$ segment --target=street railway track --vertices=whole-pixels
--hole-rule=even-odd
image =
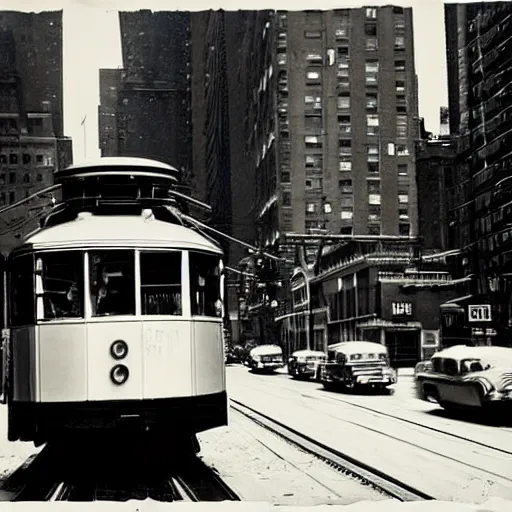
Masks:
[[[428,425],[423,424],[415,421],[374,409],[370,407],[354,403],[337,396],[336,397],[324,395],[323,397],[329,400],[343,403],[377,415],[395,420],[441,434],[484,448],[508,455],[512,455],[512,451],[490,445],[461,435]],[[316,397],[305,393],[301,393],[302,398],[315,399]]]
[[[120,470],[117,475],[109,474],[110,466],[107,471],[92,467],[87,471],[82,467],[73,467],[68,457],[61,459],[62,453],[47,446],[36,456],[16,470],[4,484],[4,489],[12,492],[11,501],[71,501],[75,502],[140,500],[151,499],[164,502],[239,501],[239,497],[221,478],[216,472],[197,457],[189,456],[179,461],[172,462],[170,468],[161,474],[153,467],[142,468],[134,475],[125,470]]]
[[[289,443],[322,460],[335,469],[348,475],[356,477],[364,483],[373,487],[393,498],[403,501],[412,501],[431,500],[435,498],[396,479],[375,468],[361,462],[339,451],[335,450],[292,428],[236,400],[231,399],[231,408]]]

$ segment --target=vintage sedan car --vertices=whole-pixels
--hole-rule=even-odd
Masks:
[[[445,409],[460,408],[483,408],[503,406],[512,407],[512,348],[491,346],[477,347],[458,345],[436,352],[432,357],[429,364],[418,364],[415,370],[415,380],[417,397],[425,401],[435,402]]]
[[[299,350],[294,352],[288,361],[288,374],[295,378],[310,378],[315,376],[318,364],[326,361],[326,355],[323,351],[305,350]]]
[[[253,372],[272,372],[284,366],[283,352],[280,346],[273,344],[268,344],[266,345],[261,345],[253,348],[249,353],[247,364]]]
[[[364,341],[348,341],[328,346],[327,361],[318,365],[319,381],[327,388],[341,387],[352,388],[359,386],[369,386],[383,389],[397,382],[397,374],[390,366],[387,347],[382,344]]]

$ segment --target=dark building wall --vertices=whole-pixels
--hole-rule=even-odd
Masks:
[[[122,69],[100,69],[99,73],[100,103],[98,110],[99,145],[102,157],[110,157],[119,155],[118,124],[118,108],[119,90],[121,85],[121,81],[124,77],[125,73]]]
[[[184,170],[183,181],[189,184],[192,161],[192,143],[190,93],[190,13],[180,12],[153,12],[145,10],[136,12],[120,12],[120,20],[123,63],[126,74],[119,89],[118,104],[118,135],[120,156],[144,156],[161,160]]]
[[[393,311],[392,307],[393,303],[410,303],[412,306],[412,313],[411,317],[403,318],[407,321],[421,322],[423,329],[428,330],[435,330],[439,329],[440,323],[440,305],[445,302],[454,298],[457,296],[457,291],[449,288],[433,290],[431,289],[416,289],[413,291],[406,291],[400,284],[386,283],[381,283],[380,288],[382,309],[381,314],[384,320],[392,321],[396,319],[393,315]]]
[[[53,11],[38,13],[24,13],[12,11],[0,11],[0,32],[10,32],[15,42],[15,69],[23,85],[22,90],[23,111],[40,111],[42,102],[50,102],[55,133],[57,137],[63,136],[63,88],[62,39],[62,11]]]
[[[416,175],[418,194],[418,230],[421,235],[423,242],[422,246],[425,251],[444,250],[449,249],[448,218],[448,192],[454,185],[454,172],[453,167],[456,147],[454,142],[448,138],[430,141],[422,141],[418,144],[416,154]]]

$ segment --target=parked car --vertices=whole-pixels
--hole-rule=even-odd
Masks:
[[[328,346],[327,361],[318,365],[319,380],[327,388],[340,387],[352,388],[359,386],[369,386],[383,389],[397,382],[397,375],[395,370],[390,366],[387,346],[377,343],[362,341],[348,341]]]
[[[310,378],[315,376],[316,374],[318,364],[326,361],[326,356],[324,352],[311,350],[299,350],[294,352],[288,361],[288,374],[295,378]]]
[[[436,352],[432,357],[428,365],[417,364],[415,371],[416,394],[421,400],[435,402],[445,409],[460,408],[478,408],[504,405],[508,407],[512,406],[512,348],[491,346],[475,347],[459,345]]]
[[[259,345],[250,350],[247,364],[253,372],[272,372],[284,366],[283,353],[280,346],[273,344]]]

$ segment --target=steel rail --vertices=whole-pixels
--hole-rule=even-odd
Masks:
[[[355,476],[370,485],[390,496],[404,502],[409,501],[435,500],[435,498],[421,491],[401,482],[397,479],[346,454],[333,449],[294,429],[234,399],[230,399],[231,408],[264,428],[303,450],[326,462],[331,466],[347,474]]]

